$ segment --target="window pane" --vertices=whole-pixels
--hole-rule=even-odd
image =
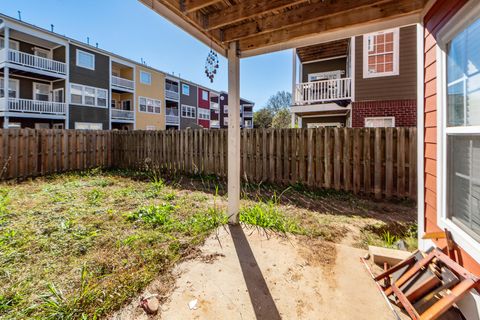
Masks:
[[[50,89],[49,85],[36,83],[35,85],[34,83],[34,99],[40,101],[49,101],[49,95]]]
[[[447,141],[448,151],[448,194],[449,198],[448,217],[458,224],[462,228],[473,236],[480,236],[480,135],[468,136],[449,136]]]
[[[141,71],[140,74],[140,81],[145,84],[151,84],[151,74],[147,72],[143,71]]]
[[[448,87],[447,94],[447,100],[448,126],[455,126],[464,125],[469,126],[476,125],[480,125],[480,19],[478,19],[455,37],[447,46],[447,83]]]
[[[77,52],[77,56],[78,62],[77,60],[77,65],[85,68],[94,69],[95,67],[95,60],[94,55],[89,53],[78,50]]]
[[[144,98],[140,98],[139,101],[139,110],[143,112],[146,112],[146,99]]]
[[[95,105],[95,88],[87,87],[85,87],[85,99],[84,103],[87,105]]]
[[[82,87],[80,86],[75,85],[71,85],[71,91],[70,89],[71,95],[71,99],[72,103],[77,104],[82,104]]]
[[[97,105],[101,107],[106,107],[107,105],[107,91],[102,89],[97,89]]]

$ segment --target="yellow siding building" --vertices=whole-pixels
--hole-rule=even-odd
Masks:
[[[135,129],[140,130],[165,130],[165,75],[162,73],[144,66],[136,64],[136,68],[135,85],[136,83],[135,94]]]

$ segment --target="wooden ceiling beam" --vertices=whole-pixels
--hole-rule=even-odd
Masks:
[[[320,2],[310,4],[297,8],[291,10],[283,14],[264,17],[253,21],[223,29],[223,36],[222,41],[227,42],[238,40],[244,38],[282,29],[295,25],[303,24],[309,22],[327,18],[333,16],[343,14],[355,9],[367,8],[373,5],[395,1],[393,0],[345,0],[332,3]]]
[[[241,52],[257,49],[317,35],[329,31],[339,30],[339,29],[367,23],[383,21],[390,19],[409,15],[420,12],[428,0],[396,0],[398,1],[377,5],[372,7],[356,9],[352,10],[348,13],[319,20],[308,23],[263,34],[256,36],[243,39],[239,41]]]
[[[186,13],[190,13],[215,4],[221,1],[222,0],[185,0],[183,6],[183,11]]]
[[[291,6],[308,1],[306,0],[243,0],[237,4],[227,8],[211,14],[207,16],[206,27],[207,31],[223,27],[227,25],[239,22],[243,20],[255,17],[275,10],[279,10]]]

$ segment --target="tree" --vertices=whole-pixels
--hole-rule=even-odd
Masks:
[[[280,129],[285,128],[289,128],[291,123],[291,114],[288,108],[284,108],[280,110],[274,115],[274,116],[272,120],[272,127],[275,128]]]
[[[257,128],[270,128],[272,124],[273,116],[274,116],[271,110],[270,110],[266,108],[262,108],[254,113],[254,127]]]
[[[292,101],[292,97],[290,92],[283,91],[279,91],[274,95],[271,96],[267,102],[266,108],[269,109],[275,114],[279,111],[283,109],[288,108],[291,106]]]

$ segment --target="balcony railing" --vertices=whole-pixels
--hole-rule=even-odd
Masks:
[[[297,84],[295,93],[294,102],[297,105],[309,104],[316,103],[351,99],[351,86],[352,78],[342,78],[340,79],[324,80]]]
[[[129,120],[133,121],[134,119],[134,111],[111,108],[111,118],[117,120]]]
[[[127,89],[130,90],[134,90],[134,81],[127,79],[115,76],[112,75],[111,79],[112,83],[112,86],[114,86]]]
[[[211,120],[210,123],[210,127],[213,128],[220,128],[220,121],[218,120]]]
[[[174,100],[179,100],[179,96],[178,89],[177,87],[177,91],[172,91],[174,90],[170,89],[167,87],[165,92],[166,94],[166,98]]]
[[[179,119],[178,115],[168,115],[167,113],[166,118],[166,124],[177,125],[179,124]]]
[[[244,111],[243,113],[243,117],[246,118],[252,118],[253,116],[253,112],[251,111]]]
[[[66,75],[66,63],[45,58],[41,57],[15,50],[9,48],[7,56],[7,62],[31,68],[63,75]],[[0,51],[0,61],[3,62],[5,61],[5,48]]]
[[[211,102],[210,105],[210,109],[215,110],[219,110],[219,104],[217,103]]]
[[[66,115],[66,104],[57,102],[43,101],[25,99],[9,98],[0,98],[0,111],[5,111],[27,113],[45,114],[60,115]]]

